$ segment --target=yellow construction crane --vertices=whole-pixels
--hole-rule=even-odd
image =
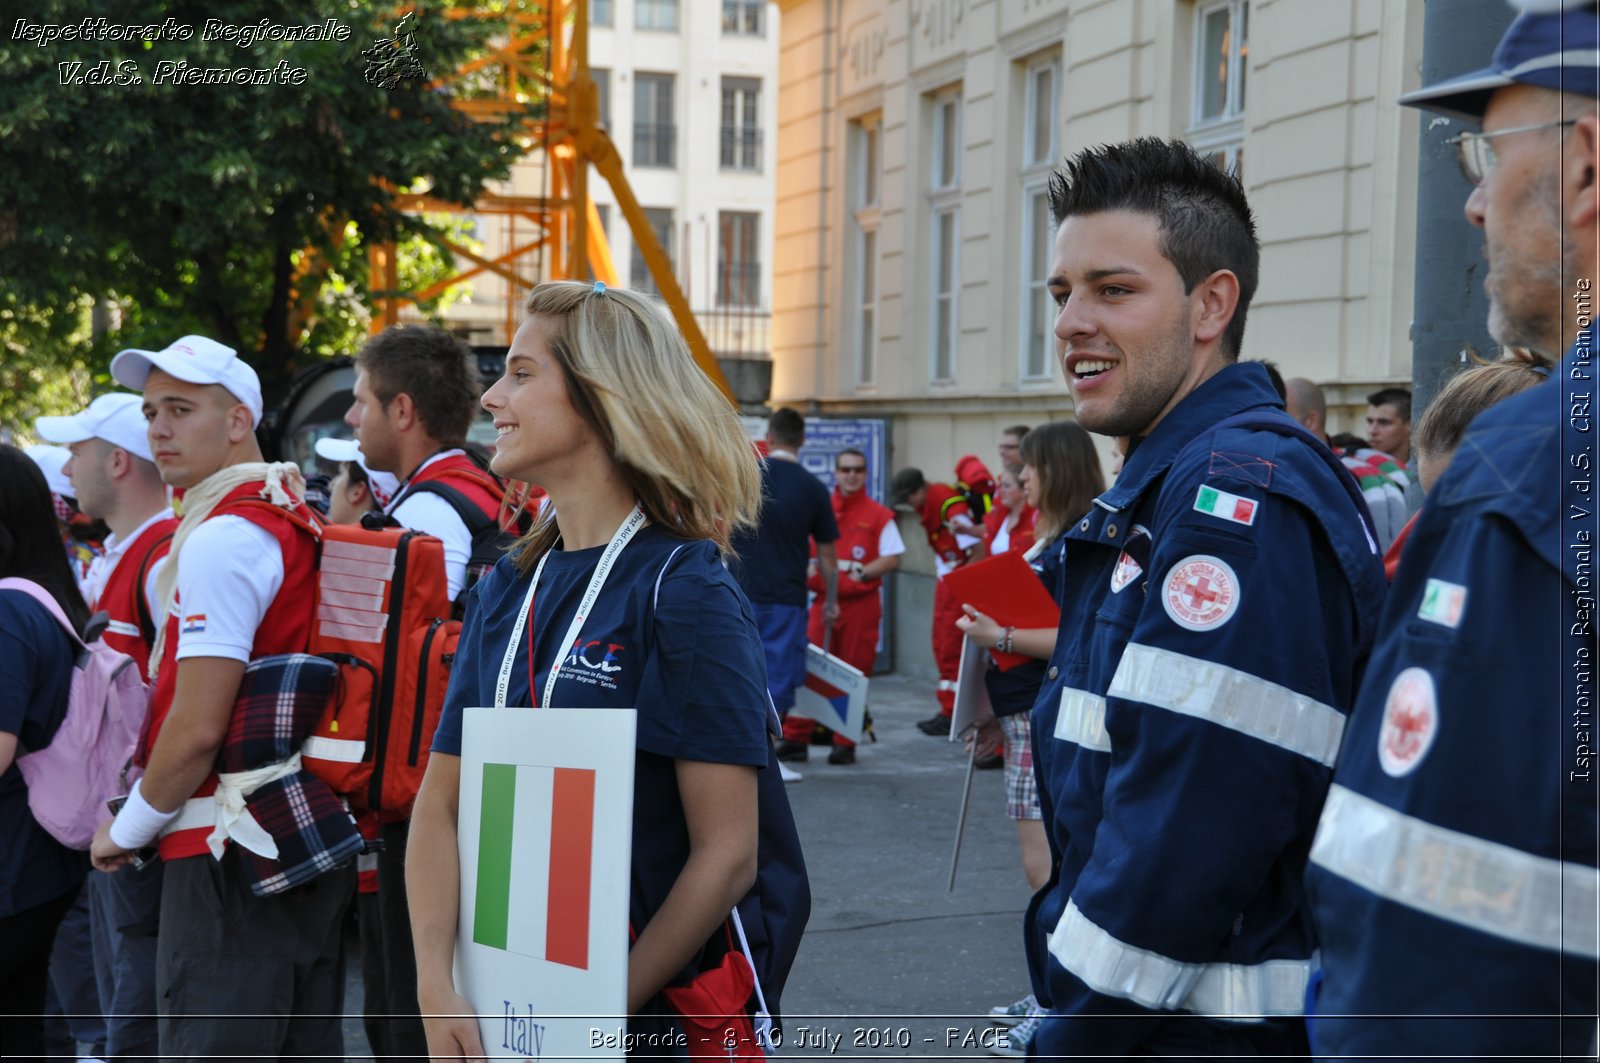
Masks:
[[[396,209],[411,212],[466,213],[509,218],[513,227],[507,250],[491,260],[447,239],[442,246],[473,265],[419,292],[399,294],[394,245],[375,245],[369,253],[373,278],[386,294],[379,297],[371,325],[374,333],[397,322],[401,304],[434,297],[453,284],[487,271],[507,281],[507,336],[515,329],[516,289],[532,289],[542,278],[528,275],[522,262],[535,254],[550,278],[598,279],[614,286],[619,280],[596,208],[588,194],[589,166],[608,182],[639,251],[698,364],[732,403],[734,395],[678,284],[669,259],[629,184],[617,148],[600,122],[598,91],[588,67],[589,0],[541,0],[507,5],[492,14],[461,7],[446,9],[442,17],[494,19],[506,28],[489,51],[435,82],[433,87],[492,76],[498,88],[496,95],[457,99],[455,107],[470,116],[485,119],[530,112],[524,127],[532,151],[542,151],[551,189],[548,196],[488,194],[466,209],[421,193],[396,195]],[[531,99],[546,102],[543,117],[532,115]],[[532,224],[525,240],[515,234],[518,221]]]

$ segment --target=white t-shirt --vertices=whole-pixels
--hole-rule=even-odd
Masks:
[[[249,662],[258,627],[285,580],[282,546],[271,533],[240,516],[227,514],[203,521],[183,543],[178,572],[178,593],[172,612],[180,619],[177,658],[212,657]]]
[[[901,555],[905,552],[905,545],[895,520],[891,519],[885,523],[880,535],[878,549],[878,557],[885,557]]]
[[[439,538],[443,544],[448,598],[454,602],[465,585],[467,564],[472,550],[472,536],[465,523],[449,502],[437,494],[419,493],[406,495],[399,504],[386,512],[403,527]],[[459,449],[441,452],[419,466],[418,472],[439,460],[465,452]]]
[[[92,609],[96,608],[112,572],[122,559],[129,544],[138,539],[152,524],[172,516],[172,509],[166,508],[150,517],[125,538],[112,533],[104,541],[105,554],[95,558],[84,581],[83,592],[86,601]],[[143,591],[148,612],[153,617],[160,611],[155,589],[158,577],[168,557],[164,556],[152,564],[147,572]]]

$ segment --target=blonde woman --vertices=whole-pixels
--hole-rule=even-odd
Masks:
[[[757,865],[757,770],[769,765],[768,708],[761,646],[748,604],[722,563],[731,528],[753,524],[759,503],[759,468],[734,411],[694,363],[680,335],[655,305],[634,292],[558,281],[534,289],[500,377],[482,398],[499,432],[494,471],[544,488],[552,502],[529,535],[472,590],[447,700],[414,814],[407,877],[418,968],[418,993],[432,1056],[482,1056],[478,1027],[451,976],[459,902],[457,826],[462,708],[494,704],[495,683],[521,617],[507,706],[635,707],[638,715],[629,924],[636,935],[628,971],[629,1033],[658,1036],[675,1022],[660,990],[683,980],[723,947],[715,933],[754,881]],[[598,584],[597,598],[579,622],[579,604]]]

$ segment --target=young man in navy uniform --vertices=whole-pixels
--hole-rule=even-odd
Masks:
[[[1400,101],[1482,125],[1453,139],[1472,190],[1466,218],[1484,230],[1491,334],[1559,361],[1548,383],[1507,400],[1478,418],[1429,498],[1403,555],[1311,856],[1310,885],[1325,965],[1311,1030],[1316,1053],[1342,1057],[1594,1055],[1597,979],[1597,805],[1593,601],[1595,428],[1592,314],[1600,255],[1600,103],[1600,12],[1592,2],[1521,15],[1506,31],[1488,68],[1414,92]]]
[[[1057,595],[1063,606],[1059,636],[1032,718],[1036,770],[1055,869],[1028,909],[1025,935],[1035,993],[1047,1012],[1027,1050],[1037,1056],[1291,1055],[1305,1050],[1303,1001],[1316,947],[1302,886],[1305,861],[1383,594],[1383,572],[1359,493],[1330,453],[1289,419],[1263,365],[1238,363],[1246,311],[1257,284],[1260,248],[1240,183],[1181,142],[1149,138],[1082,151],[1051,178],[1051,214],[1059,220],[1048,284],[1057,307],[1056,346],[1081,425],[1124,441],[1126,461],[1116,483],[1068,533]]]

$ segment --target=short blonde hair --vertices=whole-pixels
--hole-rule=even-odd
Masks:
[[[680,332],[655,303],[636,292],[571,281],[541,283],[529,295],[525,310],[554,324],[549,349],[562,369],[572,407],[597,433],[635,493],[649,519],[686,538],[713,540],[726,555],[733,530],[756,525],[761,497],[760,467],[737,413],[694,360]],[[518,566],[525,572],[553,545],[558,534],[553,513],[538,522],[518,545]]]
[[[1551,363],[1535,352],[1524,348],[1507,348],[1499,359],[1486,361],[1474,352],[1469,354],[1475,365],[1454,375],[1435,396],[1418,420],[1411,441],[1413,452],[1431,461],[1447,458],[1458,448],[1474,418],[1500,401],[1543,382],[1550,375]]]

